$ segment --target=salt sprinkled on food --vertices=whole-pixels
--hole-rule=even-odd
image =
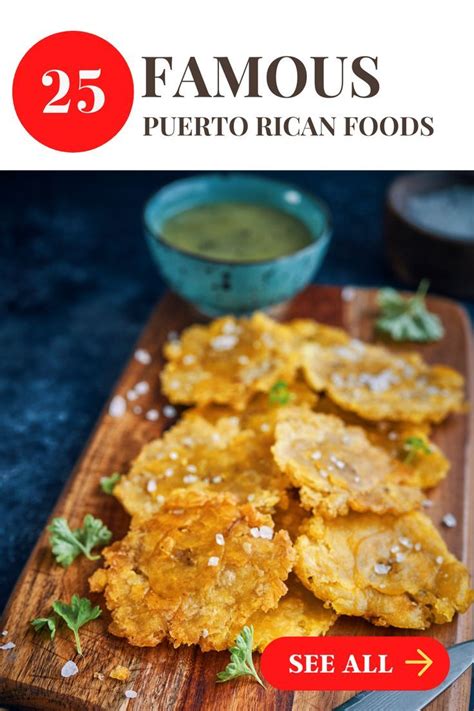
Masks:
[[[192,484],[198,481],[198,477],[196,475],[192,474],[188,474],[183,477],[183,483],[186,484]]]
[[[262,525],[259,530],[260,536],[262,539],[271,540],[273,539],[273,530],[270,526]]]
[[[374,566],[374,570],[376,574],[381,575],[385,575],[389,573],[391,569],[391,567],[392,566],[381,563],[376,563]]]
[[[65,678],[67,678],[73,676],[78,673],[79,670],[77,666],[72,660],[68,660],[63,666],[61,670],[61,676]]]
[[[310,458],[316,461],[321,459],[322,455],[320,451],[313,451]]]
[[[129,391],[128,389],[126,396],[129,401],[133,401],[137,399],[138,398],[138,394],[134,389],[130,389]]]
[[[444,560],[443,556],[437,556],[436,558],[436,562],[439,566],[440,565],[444,562]]]
[[[257,538],[261,537],[260,536],[260,531],[258,527],[254,527],[250,529],[250,533],[252,537]]]
[[[195,356],[192,354],[186,354],[183,358],[183,364],[186,365],[192,365],[196,360]]]
[[[135,351],[134,356],[136,360],[142,364],[146,365],[150,364],[152,359],[150,354],[147,350],[143,349],[140,348]]]
[[[4,630],[1,632],[1,636],[6,637],[8,634],[8,630],[4,629],[6,630]]]
[[[177,412],[176,408],[171,405],[165,405],[163,408],[163,414],[168,418],[172,418],[176,416]]]
[[[10,641],[0,646],[0,649],[6,651],[13,649],[16,646],[15,643],[14,643]]]
[[[352,301],[355,297],[355,289],[349,286],[347,286],[342,289],[341,296],[343,301],[348,302]]]
[[[448,513],[443,517],[442,522],[446,527],[450,528],[454,528],[457,524],[457,520],[455,516],[451,513]]]
[[[151,409],[146,412],[145,417],[147,420],[151,421],[155,421],[159,419],[159,414],[158,410],[154,409]]]
[[[201,633],[201,635],[203,638],[207,638],[209,634],[209,631],[205,628],[204,628]]]
[[[127,689],[124,694],[126,698],[133,699],[137,697],[137,692],[131,689]]]
[[[216,337],[212,339],[210,343],[212,348],[217,351],[224,351],[232,349],[237,344],[238,340],[237,336],[230,334],[225,334]]]
[[[215,556],[211,556],[208,560],[208,566],[212,567],[216,567],[219,563],[219,557]]]
[[[215,537],[215,538],[217,545],[223,546],[225,544],[225,540],[223,534],[219,533],[217,533]]]
[[[433,505],[433,501],[432,501],[429,499],[424,499],[422,502],[422,506],[425,508],[431,508]]]
[[[110,402],[108,413],[113,417],[120,417],[124,415],[126,411],[126,399],[119,395],[115,395]]]
[[[155,480],[152,479],[148,481],[146,488],[149,493],[155,492],[157,488],[157,484]]]

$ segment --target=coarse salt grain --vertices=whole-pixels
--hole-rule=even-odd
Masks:
[[[244,355],[240,355],[237,360],[240,365],[246,365],[249,363],[249,359],[248,356]]]
[[[173,468],[169,467],[164,471],[164,473],[165,477],[169,478],[173,476],[174,472]]]
[[[128,389],[126,396],[129,401],[133,401],[137,399],[138,398],[138,394],[134,389],[130,389],[129,391]]]
[[[8,634],[8,630],[4,629],[6,630],[4,630],[1,632],[1,636],[6,637]]]
[[[389,573],[391,569],[391,566],[387,564],[388,565],[381,563],[376,563],[374,566],[374,570],[376,574],[381,575],[385,575]]]
[[[197,472],[197,468],[195,465],[191,464],[189,465],[187,465],[186,470],[190,473],[195,473]]]
[[[393,441],[397,439],[398,438],[398,434],[394,431],[392,431],[388,433],[388,436],[389,440]]]
[[[150,364],[152,359],[150,354],[147,350],[143,349],[140,348],[135,351],[134,356],[136,360],[142,364],[146,365]]]
[[[0,649],[6,651],[13,649],[16,646],[15,643],[14,643],[10,641],[0,646]]]
[[[94,672],[93,677],[99,680],[99,681],[103,681],[105,680],[105,676],[103,673],[99,672]]]
[[[421,544],[422,543],[417,542],[414,546],[415,551],[420,551],[422,547]]]
[[[351,302],[355,297],[355,289],[349,286],[347,286],[342,289],[341,296],[343,301],[346,302]]]
[[[454,528],[457,524],[457,520],[455,516],[451,513],[448,513],[443,517],[442,522],[446,527],[450,528]]]
[[[439,566],[440,565],[444,562],[444,560],[443,556],[437,556],[436,558],[436,562]]]
[[[124,694],[126,698],[133,699],[137,697],[137,692],[131,689],[127,689]]]
[[[151,409],[146,412],[145,417],[147,420],[151,421],[155,421],[159,419],[159,414],[158,410],[154,409]]]
[[[165,405],[163,408],[163,414],[168,418],[172,418],[176,416],[177,412],[176,408],[171,405]]]
[[[171,453],[170,451],[169,457],[170,459],[175,461],[179,459],[179,456],[177,452],[173,451]]]
[[[218,484],[222,482],[222,476],[218,475],[216,475],[211,478],[211,482],[215,484]]]
[[[110,402],[108,412],[113,417],[120,417],[124,415],[126,411],[126,402],[125,398],[119,395],[115,395]]]
[[[215,556],[211,556],[208,560],[208,566],[213,567],[214,567],[218,566],[219,562],[219,557]]]
[[[183,364],[186,365],[190,365],[195,363],[196,359],[194,355],[190,354],[186,354],[183,358]]]
[[[164,504],[165,500],[165,497],[162,495],[157,495],[155,499],[156,503],[159,505],[160,505]]]
[[[259,530],[260,534],[261,539],[272,540],[273,538],[273,530],[270,526],[262,525]]]
[[[316,461],[321,459],[322,455],[323,454],[319,451],[313,451],[310,458]]]
[[[198,481],[198,477],[196,475],[192,474],[188,474],[183,477],[183,483],[188,484],[192,484]]]
[[[391,553],[396,553],[400,551],[400,547],[397,545],[395,545],[391,547],[390,550]]]
[[[319,472],[320,476],[324,478],[328,478],[329,475],[327,471],[323,469],[320,469]]]
[[[412,541],[407,537],[403,536],[400,536],[398,540],[399,540],[400,544],[409,549],[413,547]]]
[[[395,556],[395,560],[399,563],[404,561],[406,556],[406,554],[401,552],[397,552]]]
[[[254,527],[250,529],[250,533],[252,537],[257,538],[261,537],[260,536],[260,531],[258,527]]]
[[[139,395],[143,395],[149,392],[150,388],[149,383],[145,381],[141,381],[136,384],[134,389],[138,396]]]
[[[251,502],[255,499],[255,495],[253,494],[249,494],[247,497],[247,501],[250,502]]]
[[[78,673],[79,670],[76,664],[72,660],[68,660],[63,666],[61,670],[61,675],[62,677],[67,678],[73,676]]]
[[[433,506],[433,502],[429,499],[424,499],[422,502],[422,506],[425,508],[430,508]]]
[[[267,423],[262,423],[260,426],[260,430],[265,433],[269,432],[270,430],[270,425]]]
[[[225,540],[223,534],[219,533],[217,533],[215,537],[215,538],[217,545],[223,546],[225,544]]]
[[[156,481],[152,479],[147,482],[147,484],[146,488],[149,493],[155,492],[157,488],[157,484]]]
[[[209,633],[210,632],[206,629],[203,629],[201,633],[201,637],[206,638],[208,637]]]
[[[225,351],[234,348],[238,341],[237,335],[229,334],[225,334],[216,337],[211,340],[210,344],[213,349],[217,351]]]

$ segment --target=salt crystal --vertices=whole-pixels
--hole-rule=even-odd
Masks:
[[[192,474],[188,474],[183,477],[183,483],[188,484],[192,484],[198,481],[198,477],[196,475]]]
[[[259,530],[260,534],[261,539],[272,540],[273,538],[273,530],[270,526],[262,525]]]
[[[355,289],[349,286],[347,286],[342,289],[341,296],[343,301],[346,302],[350,302],[354,300],[355,296]]]
[[[136,384],[134,389],[137,394],[139,395],[143,395],[149,392],[150,388],[149,383],[145,381],[141,381]]]
[[[208,637],[209,633],[209,632],[206,628],[201,631],[201,637],[206,638]]]
[[[197,468],[195,465],[191,464],[186,467],[186,470],[191,473],[195,473],[197,472]]]
[[[214,567],[218,566],[219,562],[219,557],[215,556],[211,556],[208,560],[208,566],[213,567]]]
[[[155,500],[158,505],[160,505],[164,504],[165,501],[165,497],[163,495],[159,495],[157,496],[156,496]]]
[[[192,437],[188,436],[182,438],[181,443],[184,445],[182,446],[191,447],[194,445],[194,441]]]
[[[227,335],[232,334],[237,332],[238,330],[236,322],[232,319],[228,319],[224,324],[222,328],[222,333],[226,334]]]
[[[426,508],[430,508],[433,506],[433,502],[429,499],[424,499],[422,502],[422,506]]]
[[[436,562],[439,566],[440,565],[444,562],[444,560],[443,556],[437,556],[436,558]]]
[[[195,356],[191,354],[186,354],[183,358],[183,364],[186,365],[192,365],[196,360]]]
[[[68,660],[63,666],[61,670],[61,675],[62,677],[67,678],[73,676],[78,673],[79,670],[76,664],[72,660]]]
[[[443,517],[442,522],[446,527],[450,528],[454,528],[457,524],[457,520],[455,516],[451,513],[448,513]]]
[[[244,355],[240,355],[237,360],[240,365],[246,365],[249,363],[249,359],[248,356]]]
[[[173,468],[169,467],[164,471],[164,473],[165,477],[169,478],[173,476],[174,472]]]
[[[1,632],[1,636],[5,637],[8,636],[8,630],[4,629],[6,630],[4,630]]]
[[[108,413],[113,417],[120,417],[124,415],[126,411],[126,399],[119,395],[115,395],[110,402]]]
[[[152,479],[148,481],[146,488],[149,493],[155,492],[157,488],[157,484],[156,481]]]
[[[316,461],[321,459],[322,455],[320,451],[313,451],[311,455],[311,459]]]
[[[267,423],[262,423],[260,427],[260,430],[265,433],[269,432],[270,430],[270,425]]]
[[[247,497],[247,501],[250,502],[251,502],[255,499],[255,495],[253,494],[249,494]]]
[[[213,349],[217,351],[225,351],[234,348],[238,341],[237,336],[230,334],[226,334],[215,337],[211,340],[210,344]]]
[[[395,545],[391,547],[390,550],[391,553],[396,553],[400,551],[400,547],[397,545]]]
[[[137,692],[131,689],[127,689],[124,694],[126,698],[133,699],[137,697]]]
[[[150,354],[147,350],[143,349],[140,348],[135,351],[134,356],[136,360],[142,364],[146,365],[150,364],[152,359]]]
[[[413,547],[412,541],[407,537],[403,536],[400,536],[398,540],[399,540],[400,544],[409,549]]]
[[[225,540],[223,534],[219,533],[217,533],[215,537],[215,538],[217,545],[223,546],[225,544]]]
[[[406,557],[406,554],[401,552],[397,552],[395,556],[395,560],[399,563],[404,561]]]
[[[327,471],[323,469],[320,469],[319,472],[320,476],[324,478],[328,478],[329,475]]]
[[[171,405],[165,405],[163,408],[163,414],[168,418],[173,418],[176,416],[177,412],[176,408]]]
[[[159,418],[159,414],[158,410],[154,409],[151,409],[146,412],[145,417],[147,420],[152,421],[157,421]]]
[[[6,651],[13,649],[16,646],[15,643],[14,643],[10,641],[0,646],[0,649]]]
[[[100,681],[104,681],[105,677],[105,676],[103,673],[99,672],[94,672],[93,677],[99,680]]]
[[[126,396],[129,401],[133,401],[137,399],[138,398],[138,394],[134,389],[130,389],[129,391],[128,389]]]
[[[170,459],[175,461],[179,459],[179,456],[177,452],[173,451],[171,453],[170,451],[169,457]]]
[[[393,441],[397,439],[398,438],[398,434],[394,431],[392,431],[388,433],[388,436],[389,440]]]
[[[250,529],[250,533],[252,537],[257,538],[261,537],[260,536],[260,531],[258,527],[254,527]]]
[[[414,547],[415,551],[420,551],[422,547],[421,544],[422,543],[417,542]]]
[[[356,475],[354,475],[354,481],[355,483],[359,483],[360,481],[360,476]]]
[[[374,566],[374,570],[376,574],[381,575],[385,575],[389,573],[391,569],[391,566],[387,564],[388,565],[381,563],[376,563]]]
[[[218,475],[216,475],[211,478],[211,482],[215,484],[218,484],[222,482],[222,476]]]

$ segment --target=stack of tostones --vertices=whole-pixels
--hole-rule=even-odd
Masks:
[[[422,629],[451,620],[456,612],[464,612],[474,600],[466,567],[451,554],[429,518],[418,510],[427,493],[446,476],[450,463],[431,439],[431,425],[463,409],[463,377],[446,366],[428,366],[419,355],[394,353],[383,347],[356,342],[343,330],[302,318],[282,325],[259,313],[247,319],[220,318],[207,325],[193,325],[165,347],[166,365],[162,373],[163,390],[171,402],[190,406],[166,434],[146,445],[113,492],[133,518],[128,536],[105,550],[105,566],[91,577],[91,589],[103,592],[112,617],[111,632],[138,646],[152,646],[167,638],[175,645],[198,644],[203,651],[229,648],[244,625],[253,625],[255,647],[261,651],[274,639],[285,635],[325,635],[340,615],[361,616],[377,625]]]

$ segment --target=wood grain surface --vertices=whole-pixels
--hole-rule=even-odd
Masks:
[[[45,531],[40,538],[15,588],[0,624],[0,630],[9,630],[3,641],[12,640],[16,646],[12,651],[0,651],[0,700],[2,705],[38,709],[129,711],[207,709],[278,711],[329,711],[352,696],[354,692],[280,692],[272,688],[263,689],[247,679],[220,685],[215,684],[216,673],[225,667],[229,656],[225,653],[201,653],[197,647],[174,649],[164,643],[153,649],[135,648],[107,633],[108,613],[81,629],[84,657],[76,656],[70,633],[61,626],[54,642],[30,629],[29,619],[47,614],[53,601],[59,599],[68,601],[74,593],[90,597],[104,608],[103,598],[89,594],[87,579],[99,563],[80,558],[66,571],[53,562]],[[160,435],[171,422],[161,415],[157,422],[148,421],[143,414],[134,414],[130,406],[124,416],[113,419],[105,409],[52,515],[66,517],[72,527],[80,526],[86,512],[101,517],[118,539],[126,533],[129,519],[116,500],[100,492],[99,479],[115,471],[125,471],[144,443]],[[434,504],[429,513],[438,527],[444,513],[453,512],[459,524],[453,529],[439,528],[450,549],[472,569],[473,507],[473,489],[470,476],[473,460],[469,432],[470,416],[451,417],[436,429],[434,438],[453,464],[448,478],[429,495]],[[150,383],[150,392],[136,401],[143,409],[162,408],[164,401],[159,391],[159,375],[162,345],[168,334],[202,318],[175,296],[167,295],[154,312],[144,330],[138,345],[152,353],[152,364],[144,366],[132,356],[113,393],[123,395],[140,380]],[[373,341],[374,291],[356,289],[353,300],[343,300],[339,288],[311,286],[291,302],[272,311],[275,318],[311,317],[326,323],[347,328],[354,337]],[[462,310],[451,301],[432,298],[429,307],[441,316],[448,333],[441,342],[418,348],[429,362],[444,362],[461,371],[472,385],[472,359],[470,326]],[[434,627],[426,633],[449,645],[472,638],[472,614],[468,612],[447,625]],[[461,711],[468,709],[470,677],[469,671],[429,707],[433,710],[454,709]],[[331,634],[404,634],[399,630],[377,628],[355,618],[340,618]],[[125,683],[108,678],[110,670],[119,663],[131,669],[131,678]],[[77,662],[79,673],[68,679],[61,678],[60,669],[69,658]],[[41,479],[32,480],[31,502],[34,506],[34,487],[41,486]],[[127,699],[123,693],[132,688],[138,693],[136,699]],[[103,680],[96,677],[98,673],[106,675]]]

